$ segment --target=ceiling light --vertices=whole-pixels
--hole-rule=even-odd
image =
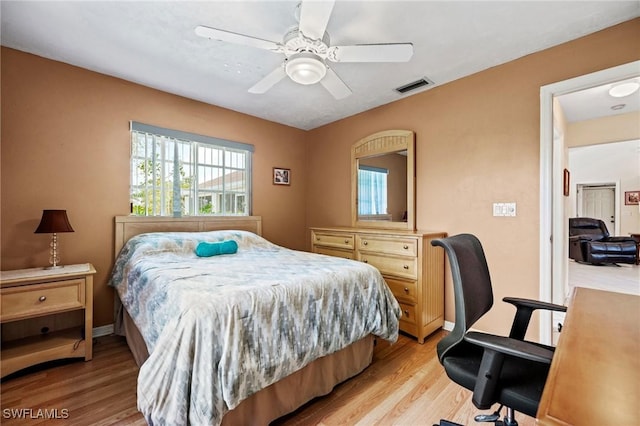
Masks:
[[[627,82],[614,86],[609,90],[609,94],[613,97],[619,98],[628,96],[632,94],[637,91],[640,87],[640,83],[636,82]]]
[[[294,81],[299,84],[308,85],[318,83],[326,74],[327,70],[326,66],[320,57],[315,54],[307,52],[293,54],[287,61],[285,67],[286,74]]]

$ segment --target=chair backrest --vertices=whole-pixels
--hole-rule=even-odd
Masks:
[[[599,219],[583,217],[578,217],[576,218],[569,218],[569,236],[574,236],[585,235],[590,237],[594,240],[598,240],[610,237],[610,235],[605,223]]]
[[[431,244],[435,246],[440,246],[444,248],[448,257],[453,281],[455,305],[455,323],[452,332],[439,342],[437,350],[440,362],[448,350],[452,348],[463,339],[464,335],[473,324],[492,307],[493,301],[492,285],[484,251],[480,242],[473,234],[461,234],[454,236],[433,240]]]

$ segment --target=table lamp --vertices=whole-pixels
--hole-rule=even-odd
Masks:
[[[45,269],[55,269],[63,266],[58,265],[59,260],[57,246],[57,233],[62,232],[75,232],[71,226],[67,216],[66,210],[43,210],[41,221],[34,233],[51,233],[52,235],[50,246],[50,261],[51,266]]]

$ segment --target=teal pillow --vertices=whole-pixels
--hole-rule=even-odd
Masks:
[[[228,241],[216,242],[200,242],[197,246],[195,251],[197,256],[202,257],[208,257],[217,255],[228,254],[233,254],[237,252],[238,246],[237,242],[233,240],[226,240]]]

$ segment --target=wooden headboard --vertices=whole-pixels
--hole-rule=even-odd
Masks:
[[[217,216],[193,216],[177,218],[171,217],[118,216],[115,216],[115,256],[116,258],[124,245],[129,239],[138,234],[152,232],[170,232],[174,231],[185,232],[197,232],[202,231],[225,230],[232,229],[249,231],[261,236],[262,229],[261,216],[229,216],[225,217]]]

